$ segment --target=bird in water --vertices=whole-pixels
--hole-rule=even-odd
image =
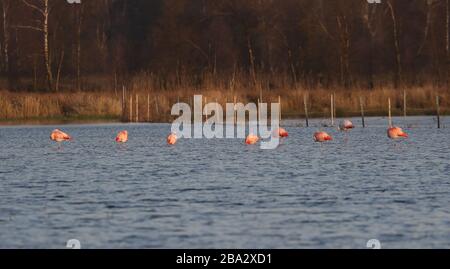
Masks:
[[[348,131],[355,128],[355,127],[351,121],[349,120],[345,120],[340,123],[339,128],[342,131]]]
[[[124,131],[119,132],[117,136],[116,137],[116,142],[121,143],[126,143],[128,140],[128,132],[126,130],[122,130]]]
[[[407,133],[406,133],[399,127],[393,126],[395,127],[391,127],[387,130],[387,134],[390,139],[408,138],[409,137]]]
[[[289,134],[285,129],[280,127],[278,130],[278,132],[277,132],[279,137],[283,138],[287,138],[289,135]]]
[[[175,145],[177,142],[178,138],[176,134],[172,133],[167,137],[167,143],[170,145]]]
[[[259,137],[253,134],[249,134],[246,139],[245,143],[248,145],[253,145],[257,143],[259,141]]]
[[[320,142],[320,143],[328,141],[332,141],[333,139],[330,135],[325,132],[319,131],[321,132],[316,132],[314,135],[314,141],[316,142]]]
[[[58,142],[62,142],[72,140],[72,137],[66,133],[65,133],[58,129],[54,129],[56,130],[53,130],[50,136],[50,139],[53,141]]]

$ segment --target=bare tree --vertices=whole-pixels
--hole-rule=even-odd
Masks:
[[[449,34],[450,20],[449,15],[450,11],[449,0],[447,0],[446,3],[446,28],[445,26],[446,32],[446,48],[447,66],[447,89],[449,92],[450,88],[450,50],[449,52],[450,46],[450,36],[449,38],[450,32]]]
[[[426,0],[427,7],[426,14],[426,21],[423,32],[424,32],[423,39],[421,43],[417,52],[417,55],[421,55],[424,48],[428,39],[430,28],[433,21],[433,11],[434,5],[438,3],[438,0]]]
[[[2,49],[3,63],[3,69],[7,75],[8,73],[9,75],[9,42],[10,38],[9,29],[9,16],[10,4],[10,0],[3,0],[1,1],[2,7],[2,11],[3,33],[3,45]]]
[[[377,33],[376,28],[375,22],[376,24],[376,13],[377,5],[371,4],[367,2],[366,2],[364,7],[363,8],[363,19],[364,21],[369,34],[369,75],[368,80],[369,89],[373,89],[374,87],[374,41],[376,37]]]
[[[394,42],[395,51],[396,67],[396,72],[394,84],[395,88],[398,88],[399,85],[402,81],[402,61],[400,48],[399,31],[396,13],[394,8],[391,2],[393,0],[388,0],[387,2],[388,8],[392,21],[393,32]]]
[[[349,87],[351,83],[350,80],[350,54],[351,37],[350,30],[350,23],[346,14],[342,11],[336,10],[335,20],[337,28],[335,34],[332,33],[328,26],[324,23],[325,19],[319,17],[318,22],[321,28],[326,35],[335,43],[336,43],[339,51],[339,69],[340,81],[345,87]],[[336,7],[338,7],[339,3],[336,3]],[[322,5],[319,6],[322,7]]]
[[[82,4],[78,4],[75,10],[76,14],[76,87],[78,91],[81,91],[81,34],[83,21],[84,9],[84,5]]]
[[[49,0],[34,0],[38,3],[30,3],[29,0],[21,0],[25,5],[35,11],[37,11],[41,18],[37,22],[37,26],[18,26],[16,27],[29,29],[37,31],[42,33],[43,43],[43,48],[44,62],[46,70],[47,84],[49,90],[53,90],[53,77],[51,61],[50,53],[49,40],[49,19],[51,11],[49,4]]]

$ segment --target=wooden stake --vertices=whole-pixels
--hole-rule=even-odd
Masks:
[[[131,94],[130,93],[129,110],[130,112],[128,121],[131,122],[132,122],[133,118],[133,98]]]
[[[305,116],[306,123],[306,127],[309,127],[309,118],[308,111],[307,100],[306,95],[303,96]]]
[[[157,115],[159,116],[159,111],[158,98],[156,95],[154,101],[155,99],[155,107]]]
[[[440,100],[439,96],[436,96],[436,100],[437,118],[438,129],[442,128],[441,127],[440,112]]]
[[[139,97],[137,93],[136,96],[136,122],[139,122]]]
[[[331,113],[331,126],[334,126],[334,96],[335,95],[331,94],[331,111],[330,109]]]
[[[263,99],[262,86],[261,84],[260,86],[260,100],[262,103]],[[259,105],[259,102],[258,103]]]
[[[147,99],[147,121],[150,122],[150,95],[148,92]]]
[[[207,97],[205,97],[204,101],[205,99],[204,107],[205,105],[205,121],[209,120],[208,119],[208,115],[207,104]]]
[[[279,107],[279,125],[281,125],[282,117],[282,107],[281,100],[281,96],[278,97]]]
[[[223,119],[218,119],[217,115],[218,115],[218,110],[219,106],[217,98],[215,98],[215,104],[216,102],[215,107],[215,115],[217,120],[219,120],[219,123],[221,123]]]
[[[233,109],[234,117],[233,115],[234,120],[234,124],[237,125],[237,109],[236,111],[237,98],[238,97],[234,96],[234,105]]]
[[[406,90],[404,90],[403,93],[403,107],[404,117],[406,120],[407,114],[407,101]]]
[[[393,126],[392,122],[392,118],[391,105],[391,100],[392,99],[388,98],[388,111],[389,115],[388,113],[389,121],[389,127],[392,127]]]
[[[123,86],[122,89],[122,98],[121,102],[122,108],[122,121],[126,120],[125,119],[125,86]]]
[[[260,121],[260,99],[258,99],[257,112],[257,118],[259,124]]]
[[[336,112],[336,96],[334,92],[333,95],[333,111],[334,119],[337,119]]]
[[[359,99],[360,101],[361,115],[362,121],[362,125],[364,129],[365,127],[365,116],[364,107],[363,98],[361,97]]]

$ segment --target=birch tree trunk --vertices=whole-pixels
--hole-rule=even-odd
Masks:
[[[394,41],[396,60],[396,67],[397,67],[394,84],[395,88],[398,88],[402,81],[402,64],[399,37],[399,32],[397,20],[393,6],[391,2],[392,1],[387,1],[387,4],[389,9],[393,24],[393,31]]]
[[[15,28],[21,28],[34,30],[42,33],[44,63],[45,67],[47,84],[48,90],[52,91],[54,90],[53,83],[53,78],[51,58],[50,52],[49,37],[49,23],[50,11],[49,0],[42,0],[38,2],[42,3],[39,6],[31,3],[27,0],[22,0],[23,3],[28,7],[38,12],[42,16],[42,20],[36,20],[41,25],[35,26],[19,26]]]
[[[44,57],[46,70],[47,78],[47,82],[49,90],[53,90],[53,77],[51,65],[50,51],[49,44],[49,0],[44,0],[44,7],[43,14],[44,18],[43,25],[44,49]]]
[[[377,5],[372,5],[368,3],[366,3],[364,8],[363,11],[363,18],[366,25],[366,27],[369,33],[369,65],[368,84],[368,88],[372,90],[374,87],[374,41],[376,36],[376,32],[374,24],[373,26],[374,21],[375,13]]]
[[[76,57],[76,78],[77,76],[76,82],[76,86],[78,91],[81,91],[81,32],[83,20],[84,7],[81,3],[80,5],[78,5],[76,13],[77,13],[77,35],[76,40],[77,38]]]
[[[449,18],[450,13],[449,0],[447,0],[446,3],[446,28],[445,26],[446,32],[446,52],[447,62],[446,66],[447,70],[447,91],[450,91],[450,39],[449,35],[450,35],[449,31],[450,23],[450,16]]]
[[[9,15],[10,1],[8,0],[2,0],[2,7],[3,11],[2,15],[3,23],[3,54],[3,58],[4,70],[6,74],[9,74],[9,41],[10,37],[9,32]]]

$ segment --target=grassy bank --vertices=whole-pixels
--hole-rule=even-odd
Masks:
[[[120,119],[121,111],[121,102],[115,97],[105,93],[69,93],[49,94],[27,93],[17,93],[2,91],[0,94],[0,124],[42,123],[73,122],[95,122],[116,121]]]
[[[67,116],[45,117],[33,117],[25,118],[3,119],[0,120],[0,125],[6,125],[4,126],[13,125],[46,125],[69,124],[81,124],[112,123],[116,123],[122,121],[116,116],[98,116],[92,115],[94,116]]]
[[[5,91],[0,91],[0,124],[40,123],[45,122],[55,123],[82,122],[101,122],[122,121],[136,120],[137,112],[139,121],[162,122],[171,121],[170,113],[172,105],[178,101],[192,104],[193,95],[202,93],[208,102],[216,101],[223,105],[227,102],[233,102],[234,98],[239,102],[256,102],[262,93],[263,102],[276,102],[281,95],[283,117],[287,118],[304,117],[304,95],[306,98],[310,117],[330,117],[330,94],[335,93],[336,113],[338,117],[346,117],[360,115],[360,98],[362,98],[366,116],[381,116],[387,114],[387,99],[391,98],[393,115],[403,115],[404,90],[406,93],[407,115],[431,115],[436,113],[436,96],[440,95],[441,105],[441,114],[448,114],[450,110],[450,94],[444,89],[440,89],[429,86],[409,88],[400,90],[391,88],[379,88],[372,90],[353,89],[349,90],[336,88],[332,90],[320,89],[313,89],[307,90],[299,88],[295,89],[289,88],[285,89],[267,90],[255,89],[249,90],[237,85],[233,87],[219,86],[198,88],[190,87],[178,87],[173,90],[163,90],[153,91],[139,83],[133,83],[125,93],[124,109],[122,109],[122,92],[111,92],[49,93],[16,93]],[[136,95],[139,101],[136,110]]]

